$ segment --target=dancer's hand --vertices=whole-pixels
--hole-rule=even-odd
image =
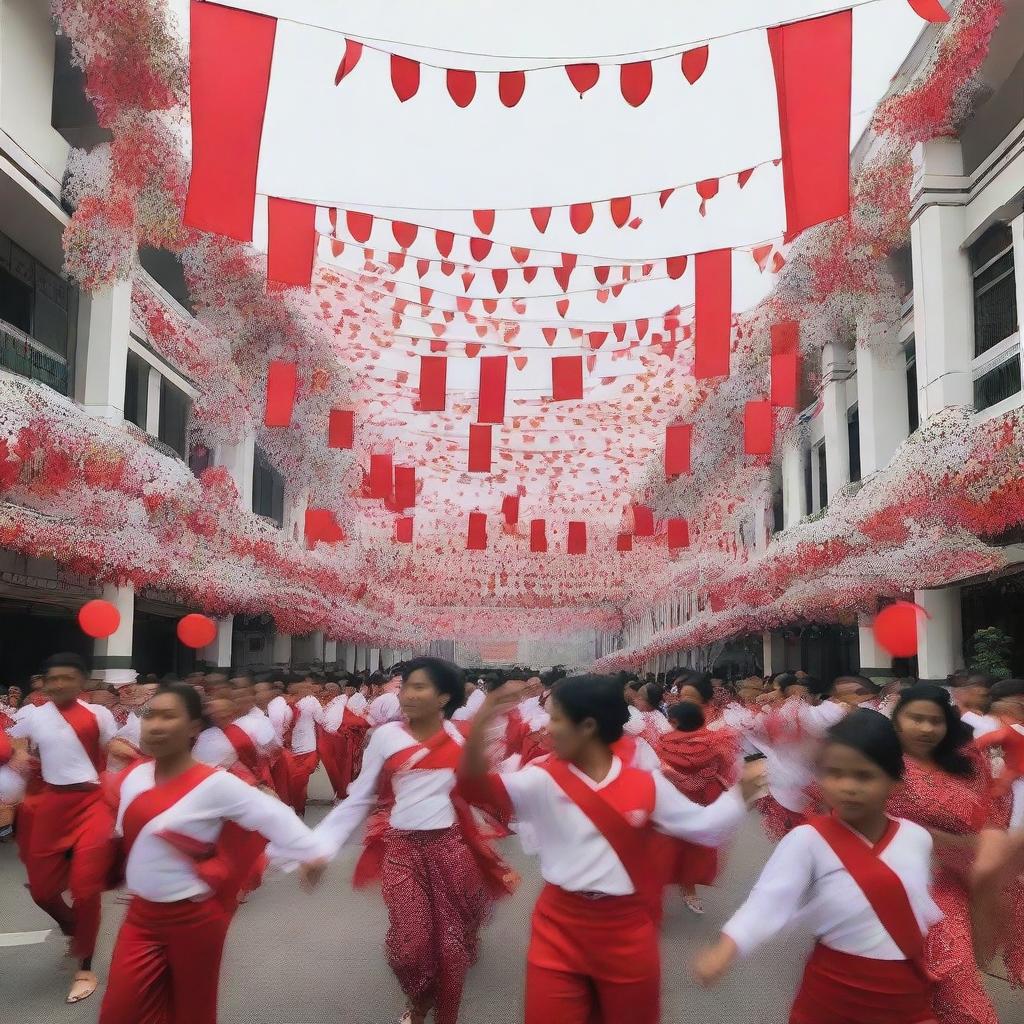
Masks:
[[[477,721],[490,721],[499,713],[519,702],[529,685],[524,682],[507,682],[495,690],[489,693],[479,708],[475,717]]]
[[[742,795],[748,805],[766,794],[767,788],[767,779],[765,761],[761,759],[756,761],[748,762],[744,765],[740,779],[740,787]]]
[[[727,972],[738,955],[738,948],[732,939],[723,934],[715,945],[704,948],[696,955],[691,965],[691,972],[696,981],[703,987],[709,987],[718,983]]]
[[[303,891],[312,892],[318,885],[329,863],[328,858],[322,857],[303,863],[299,869],[299,884]]]

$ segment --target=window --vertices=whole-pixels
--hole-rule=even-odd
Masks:
[[[280,528],[284,525],[284,482],[282,477],[270,464],[263,452],[257,448],[255,453],[254,464],[252,512],[272,519]]]
[[[95,110],[86,94],[84,72],[72,62],[72,41],[65,35],[55,35],[55,48],[51,116],[52,127],[73,147],[89,150],[98,144],[109,141],[112,137],[110,131],[99,126]]]
[[[182,392],[165,378],[161,377],[161,402],[158,435],[159,440],[175,451],[184,459],[187,451],[187,428],[190,409],[190,401],[187,395]]]
[[[819,477],[818,498],[819,496],[819,509],[827,509],[828,501],[827,468],[826,446],[824,442],[820,442],[816,448]]]
[[[969,249],[973,276],[975,355],[980,355],[1016,332],[1018,328],[1011,229],[1008,225],[998,224],[990,230]]]
[[[905,349],[906,369],[907,402],[908,412],[908,434],[913,434],[918,428],[920,424],[919,413],[919,398],[916,365],[916,350],[912,336]]]
[[[1021,391],[1021,356],[1017,352],[1012,358],[997,365],[983,374],[974,381],[974,403],[976,411],[982,411]]]
[[[859,429],[859,407],[855,405],[848,410],[848,443],[850,482],[858,482],[861,477],[860,440]]]
[[[139,262],[151,277],[186,310],[191,314],[195,312],[190,300],[190,296],[185,277],[183,265],[179,256],[167,250],[143,246],[139,250]]]
[[[784,529],[785,525],[784,493],[781,472],[777,465],[772,472],[772,480],[771,535],[777,533]]]
[[[149,364],[134,352],[128,351],[125,384],[124,413],[126,419],[145,431],[147,425]]]

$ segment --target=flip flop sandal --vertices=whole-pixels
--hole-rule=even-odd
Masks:
[[[66,1004],[76,1004],[90,997],[98,989],[98,977],[91,971],[78,971],[74,976],[73,982],[66,1000]]]

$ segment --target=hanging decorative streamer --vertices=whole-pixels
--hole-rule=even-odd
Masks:
[[[320,508],[308,508],[305,513],[304,528],[305,539],[308,547],[312,548],[316,543],[321,542],[329,544],[337,543],[345,540],[345,534],[331,510]]]
[[[469,515],[467,541],[466,546],[468,550],[487,550],[487,534],[486,529],[487,517],[485,513],[472,511]]]
[[[332,409],[329,414],[328,431],[328,447],[336,449],[352,449],[354,441],[354,410]]]
[[[393,459],[391,454],[387,453],[370,454],[369,488],[368,489],[369,497],[379,499],[387,499],[391,496],[393,485]]]
[[[544,519],[532,519],[530,529],[530,551],[536,553],[543,553],[547,552],[548,548],[546,533],[546,524]]]
[[[558,401],[581,400],[583,396],[583,358],[579,355],[574,356],[556,356],[551,359],[552,377],[552,394],[553,400]]]
[[[771,454],[773,437],[773,418],[771,401],[766,400],[757,400],[746,403],[744,411],[744,450],[747,455],[765,456]]]
[[[667,541],[668,547],[672,550],[689,547],[689,529],[687,520],[680,518],[671,518],[667,520]]]
[[[394,466],[394,504],[397,510],[403,510],[414,506],[416,502],[416,468],[409,466]]]
[[[568,523],[567,546],[567,553],[571,555],[585,554],[587,550],[587,536],[586,523],[581,521],[571,521]]]
[[[413,517],[400,517],[395,519],[395,539],[396,543],[409,544],[413,542]]]
[[[793,321],[784,321],[771,325],[771,405],[780,408],[798,408],[800,360],[799,351],[799,325]]]
[[[472,473],[491,473],[492,459],[491,451],[492,445],[492,426],[488,424],[470,424],[469,435],[468,471]]]
[[[309,288],[311,282],[317,239],[315,223],[316,207],[311,204],[271,197],[268,206],[268,232],[267,275],[268,283]]]
[[[650,508],[642,505],[634,504],[631,508],[633,523],[633,535],[636,537],[653,537],[655,530],[653,512]]]
[[[729,375],[732,308],[732,274],[731,251],[722,249],[697,254],[695,258],[696,273],[694,377],[699,380]]]
[[[633,538],[631,534],[627,533],[621,533],[617,535],[616,546],[617,551],[622,552],[629,552],[633,550]]]
[[[691,453],[692,425],[676,423],[666,426],[665,437],[664,468],[666,477],[670,478],[689,473],[691,468]]]
[[[515,526],[518,522],[520,501],[518,496],[507,495],[503,498],[502,507],[502,511],[507,526]]]
[[[446,404],[447,357],[434,355],[422,355],[420,362],[419,411],[424,412],[436,412],[445,410]]]
[[[297,369],[294,363],[275,359],[268,366],[264,423],[265,427],[290,427],[297,388]]]
[[[482,356],[480,360],[480,382],[477,420],[481,423],[499,424],[503,422],[505,413],[506,383],[508,356]]]

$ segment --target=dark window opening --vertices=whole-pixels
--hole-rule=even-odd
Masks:
[[[855,405],[848,412],[848,441],[850,482],[856,482],[861,480],[860,438],[859,429],[859,408]]]
[[[176,254],[166,250],[143,246],[139,250],[139,262],[152,278],[188,312],[194,314],[181,260]]]
[[[974,403],[976,411],[982,411],[1020,392],[1022,383],[1020,354],[1016,354],[1010,359],[994,367],[974,381]]]
[[[804,452],[804,506],[805,514],[810,514],[813,508],[813,474],[812,463],[813,453],[809,449]]]
[[[907,245],[893,251],[890,257],[890,265],[898,290],[901,299],[904,303],[913,293],[912,255],[910,246]]]
[[[201,444],[195,444],[191,447],[188,460],[190,469],[194,476],[200,477],[204,471],[212,465],[212,454],[209,448]]]
[[[129,350],[127,358],[125,383],[124,418],[144,430],[146,430],[148,410],[148,384],[150,368],[149,364],[134,352]]]
[[[906,358],[906,376],[908,419],[908,434],[913,434],[920,426],[918,384],[916,366],[916,351],[912,337],[905,350]]]
[[[816,447],[819,476],[819,509],[827,509],[828,501],[827,464],[826,447],[823,441]]]
[[[187,428],[191,402],[187,396],[165,378],[161,377],[161,403],[158,434],[158,439],[176,452],[184,459],[187,452]]]
[[[263,452],[257,449],[254,457],[252,511],[256,514],[267,517],[275,522],[278,527],[283,527],[284,517],[284,479],[270,464]]]
[[[99,125],[95,109],[85,92],[85,74],[72,60],[72,43],[66,35],[56,35],[51,114],[51,124],[72,147],[89,150],[112,139],[112,133]]]
[[[970,250],[973,279],[975,355],[980,355],[1016,332],[1018,327],[1018,318],[1011,228],[1007,225],[999,224],[989,230]]]

